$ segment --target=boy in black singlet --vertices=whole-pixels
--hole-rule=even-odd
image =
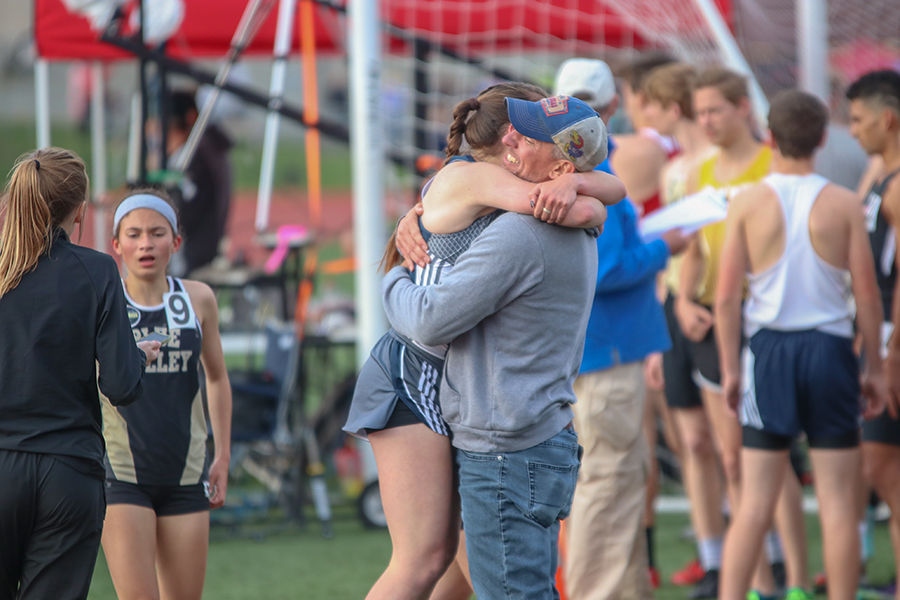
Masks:
[[[897,416],[900,403],[900,337],[890,335],[900,320],[900,296],[897,292],[897,233],[900,228],[900,113],[900,73],[890,70],[866,73],[848,88],[847,97],[850,101],[851,133],[869,155],[875,158],[872,168],[862,182],[861,187],[879,287],[881,291],[885,318],[882,334],[882,353],[885,360],[885,375],[889,391],[888,410],[879,418],[866,423],[863,428],[863,460],[865,477],[891,509],[891,529],[896,532],[900,526],[900,421]],[[895,545],[895,560],[900,553]],[[892,535],[895,544],[897,537]]]

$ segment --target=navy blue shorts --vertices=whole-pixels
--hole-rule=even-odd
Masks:
[[[206,511],[210,511],[209,496],[206,483],[181,486],[152,486],[107,479],[106,484],[107,505],[120,504],[130,504],[152,509],[159,516],[172,516]]]
[[[743,393],[740,411],[744,447],[772,450],[788,449],[792,439],[802,431],[806,433],[811,448],[851,448],[858,445],[861,413],[859,371],[859,362],[852,348],[852,340],[814,330],[784,332],[763,329],[753,335],[743,353]]]

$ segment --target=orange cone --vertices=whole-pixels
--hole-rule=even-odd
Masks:
[[[565,570],[566,548],[566,520],[560,521],[560,530],[558,544],[558,567],[556,575],[556,586],[560,596],[560,600],[567,600],[564,575]]]

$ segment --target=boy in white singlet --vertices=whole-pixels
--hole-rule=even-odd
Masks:
[[[791,440],[803,430],[808,437],[824,540],[824,563],[829,576],[828,597],[832,600],[851,600],[855,596],[859,565],[859,538],[856,520],[846,518],[856,513],[860,480],[859,445],[860,391],[869,400],[862,416],[869,418],[883,410],[887,396],[879,350],[882,309],[865,222],[854,194],[814,173],[814,153],[822,142],[828,118],[825,106],[814,95],[791,89],[773,98],[769,118],[773,149],[773,173],[758,184],[736,195],[730,202],[720,266],[715,305],[724,396],[730,411],[739,413],[743,431],[741,500],[726,536],[719,599],[744,600],[765,532],[769,529],[789,461],[788,452]],[[853,351],[854,315],[848,301],[851,291],[857,303],[856,326],[862,335],[867,364],[860,387],[858,361]],[[741,356],[741,311],[745,278],[749,280],[749,297],[743,310],[747,345]]]

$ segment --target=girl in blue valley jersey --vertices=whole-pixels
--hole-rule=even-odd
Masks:
[[[117,207],[114,220],[113,246],[128,271],[124,283],[129,321],[136,341],[154,333],[165,337],[157,359],[147,367],[142,400],[124,408],[103,402],[104,435],[107,446],[106,476],[108,508],[102,544],[119,600],[142,598],[201,599],[205,575],[209,532],[209,510],[224,505],[228,477],[232,399],[218,328],[218,311],[215,296],[206,283],[167,277],[168,261],[181,245],[176,213],[169,199],[159,190],[136,190]],[[200,391],[199,367],[202,363],[215,448],[214,459],[207,469],[207,429]]]

